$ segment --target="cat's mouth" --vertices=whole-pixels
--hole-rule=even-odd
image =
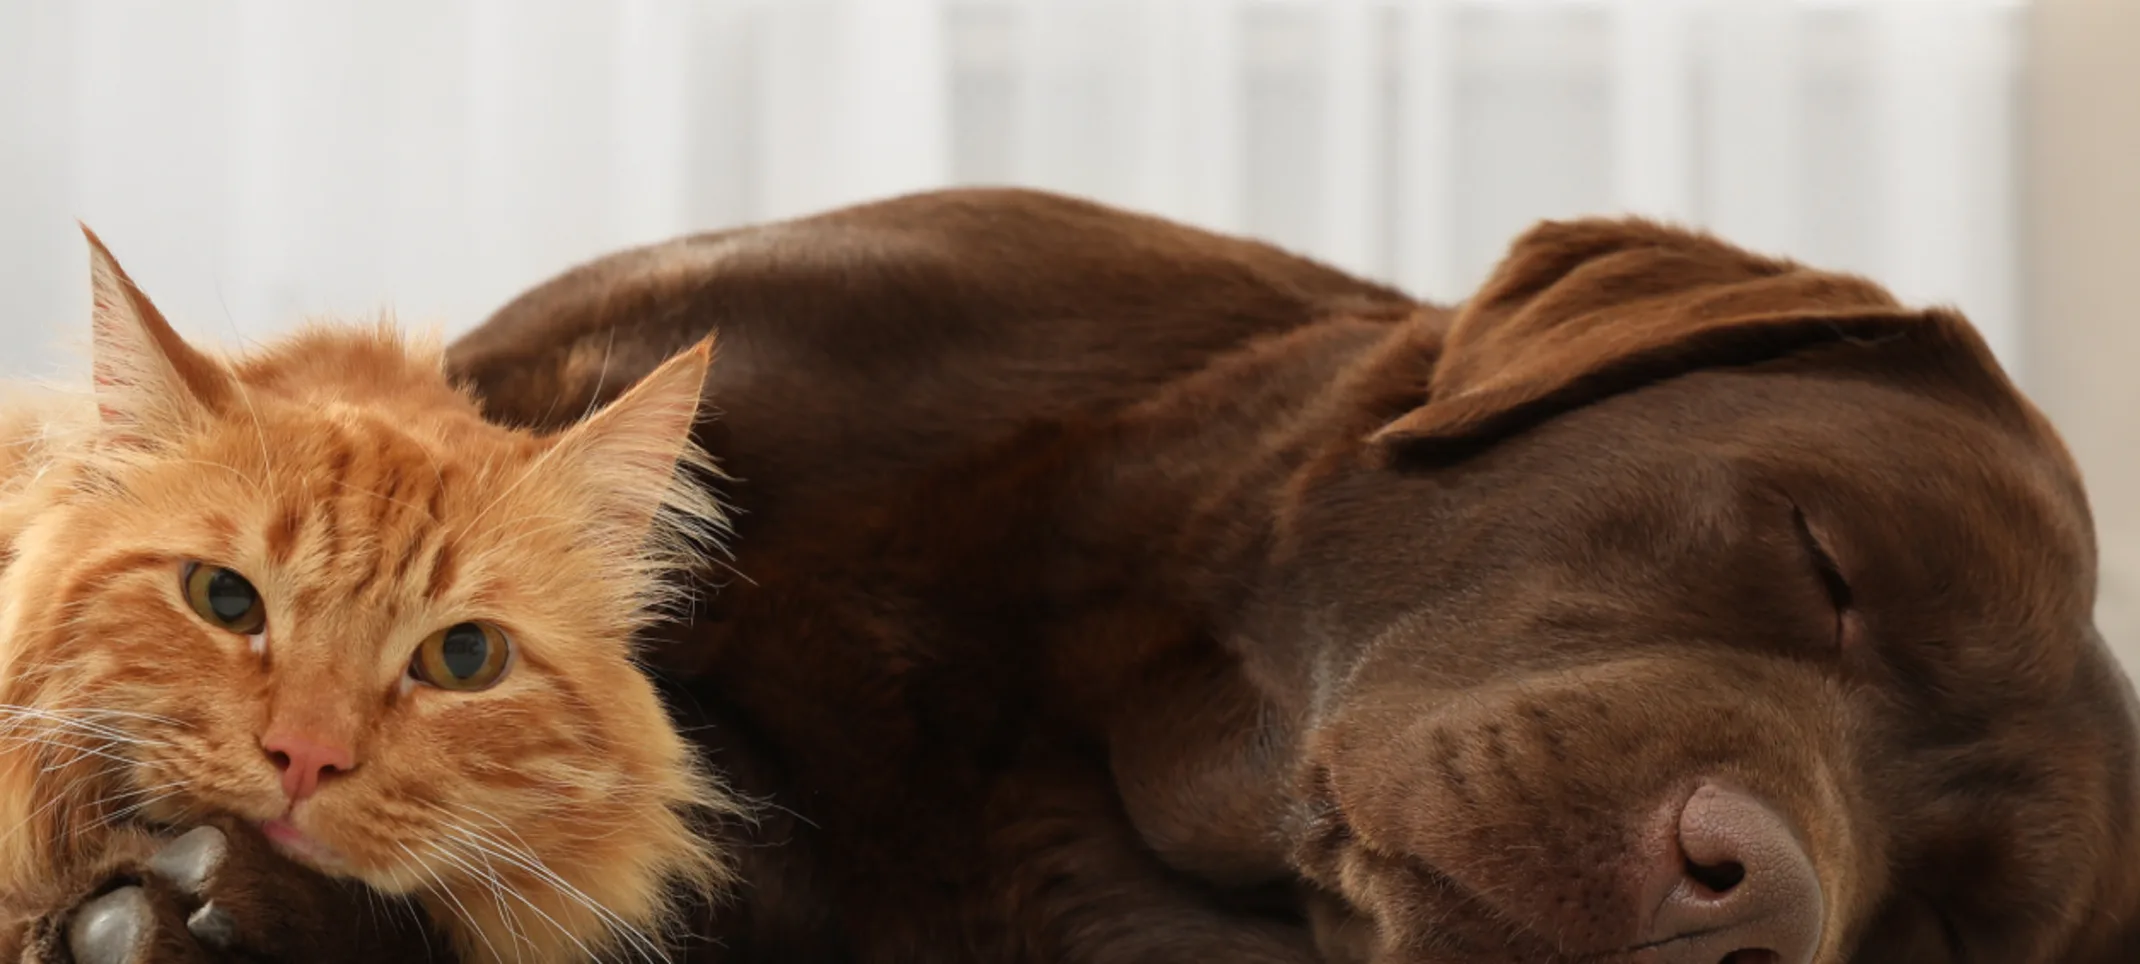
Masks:
[[[347,861],[335,850],[298,828],[290,817],[286,816],[263,821],[260,825],[261,831],[275,848],[289,858],[330,874],[347,875],[350,869]]]

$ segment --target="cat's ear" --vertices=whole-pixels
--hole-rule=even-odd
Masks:
[[[237,391],[233,376],[219,362],[188,345],[133,282],[97,236],[85,224],[81,228],[89,245],[92,289],[93,365],[96,395],[107,432],[116,439],[138,444],[171,438],[205,414],[224,412]]]
[[[643,538],[656,514],[664,507],[689,510],[689,501],[680,490],[679,463],[697,463],[703,459],[691,438],[712,353],[711,336],[661,364],[605,408],[557,437],[558,454],[576,465],[590,485],[598,517],[614,527],[613,534],[628,541]]]

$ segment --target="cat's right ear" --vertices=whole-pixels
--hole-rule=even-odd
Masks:
[[[594,518],[609,527],[609,534],[624,544],[635,544],[645,538],[655,517],[665,508],[695,522],[719,524],[719,507],[701,498],[680,475],[680,466],[706,461],[691,439],[713,350],[710,337],[662,363],[606,407],[559,435],[555,443],[567,459],[579,466],[590,487]]]
[[[96,395],[107,433],[116,440],[138,444],[173,437],[204,415],[224,411],[237,391],[233,376],[218,362],[187,344],[128,276],[94,232],[84,225],[80,226],[89,245],[92,289],[93,365]]]

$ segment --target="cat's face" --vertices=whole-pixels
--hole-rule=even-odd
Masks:
[[[64,806],[176,825],[210,811],[253,819],[293,858],[390,893],[419,893],[480,937],[493,926],[602,935],[612,914],[636,928],[658,916],[668,884],[709,882],[719,871],[689,816],[717,802],[628,650],[666,563],[649,531],[711,521],[709,507],[673,490],[707,360],[702,350],[679,357],[590,421],[547,439],[483,423],[473,405],[444,382],[437,357],[378,330],[314,330],[232,364],[187,349],[115,268],[99,261],[97,364],[103,416],[90,457],[24,534],[0,586],[0,702],[46,707],[59,720],[42,749],[78,787],[44,786]],[[487,878],[541,904],[523,911],[490,889]]]

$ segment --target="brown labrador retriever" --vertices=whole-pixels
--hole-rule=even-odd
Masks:
[[[669,630],[655,657],[714,763],[766,804],[761,824],[733,828],[750,883],[708,919],[698,961],[1373,962],[1380,964],[2122,964],[2140,960],[2140,787],[2133,694],[2090,622],[2095,554],[2082,486],[2057,438],[1956,315],[1903,308],[1878,287],[1637,220],[1548,223],[1521,237],[1483,290],[1452,312],[1259,245],[1060,197],[1016,191],[948,191],[657,245],[596,261],[528,292],[454,347],[451,357],[500,420],[558,426],[612,397],[668,353],[718,331],[707,440],[735,478],[724,487],[743,512],[736,557],[693,620]]]
[[[697,705],[718,716],[714,756],[778,805],[748,889],[717,930],[739,958],[891,960],[1293,960],[1285,908],[1302,906],[1326,961],[1737,964],[2140,961],[2140,787],[2132,691],[2090,623],[2096,559],[2083,489],[2061,443],[1956,314],[1905,308],[1871,282],[1755,255],[1706,236],[1634,220],[1546,223],[1519,239],[1482,291],[1452,313],[1261,246],[1055,196],[956,190],[663,244],[604,258],[531,291],[460,342],[453,358],[500,418],[555,424],[605,400],[666,353],[718,331],[710,442],[737,480],[728,491],[746,512],[734,578],[663,651]]]

